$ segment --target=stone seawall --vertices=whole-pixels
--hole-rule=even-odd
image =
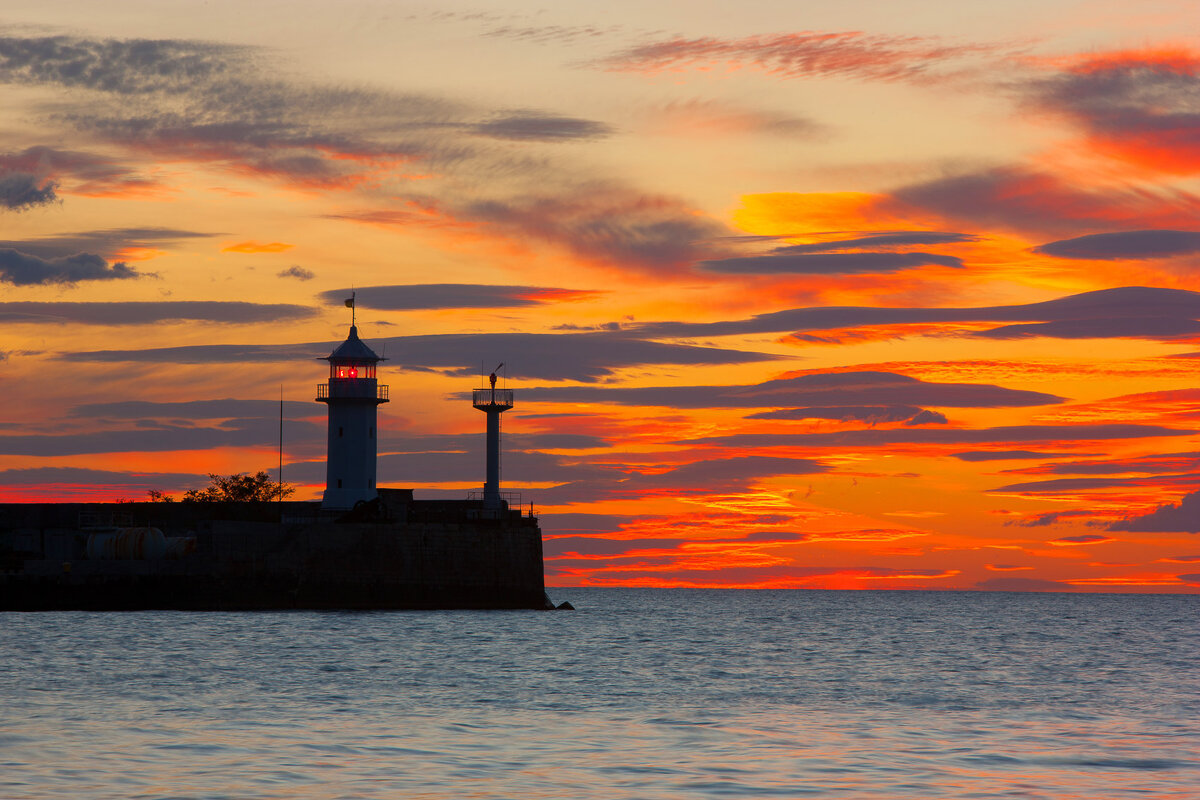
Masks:
[[[191,518],[179,508],[170,509],[176,523],[169,533],[194,535],[195,545],[184,557],[111,560],[87,558],[87,529],[59,527],[78,509],[46,508],[39,514],[27,508],[0,521],[0,610],[70,609],[101,610],[140,609],[241,610],[252,609],[544,608],[541,534],[535,519],[510,513],[501,519],[478,519],[476,506],[463,502],[458,515],[439,514],[440,521],[341,522],[310,519],[280,522]],[[305,511],[294,503],[291,512]],[[0,506],[0,518],[10,506]]]

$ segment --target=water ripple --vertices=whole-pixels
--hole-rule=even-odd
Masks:
[[[1056,800],[1194,797],[1200,759],[1197,597],[1165,596],[573,590],[563,593],[579,610],[569,614],[467,612],[218,614],[168,612],[0,614],[0,798],[7,800],[86,800],[416,798],[842,798],[853,800],[1048,798]]]

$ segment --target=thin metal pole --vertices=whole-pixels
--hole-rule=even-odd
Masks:
[[[282,466],[283,462],[283,416],[284,412],[283,391],[283,386],[281,383],[280,388],[279,421],[278,480],[279,485],[278,490],[278,501],[281,507],[283,496]]]

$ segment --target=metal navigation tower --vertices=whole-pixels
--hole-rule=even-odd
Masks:
[[[506,508],[507,504],[501,497],[499,489],[500,457],[500,415],[513,407],[513,390],[496,388],[497,376],[496,372],[504,367],[503,362],[489,375],[490,387],[473,390],[473,407],[487,414],[486,455],[486,480],[484,488],[484,509],[499,510]]]

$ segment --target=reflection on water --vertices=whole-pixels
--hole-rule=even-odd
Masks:
[[[0,614],[0,798],[708,798],[1193,798],[1200,783],[1200,670],[1196,665],[1200,597],[1164,596],[605,590],[559,590],[579,612],[516,612]]]

